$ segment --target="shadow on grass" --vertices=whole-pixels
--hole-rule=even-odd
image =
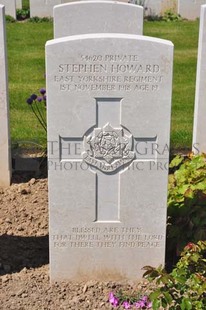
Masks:
[[[47,234],[46,236],[32,237],[12,236],[10,235],[4,234],[0,236],[0,275],[2,275],[20,271],[24,268],[33,268],[40,267],[49,263],[49,238]]]

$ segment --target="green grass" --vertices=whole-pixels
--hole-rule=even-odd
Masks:
[[[186,21],[182,22],[145,22],[144,27],[144,35],[154,36],[172,41],[174,45],[174,58],[173,81],[172,115],[171,130],[171,147],[175,149],[182,149],[191,148],[192,142],[193,118],[195,91],[196,70],[199,22],[197,21],[189,22]]]
[[[45,133],[31,111],[29,106],[26,103],[26,99],[33,93],[37,93],[40,88],[45,86],[45,68],[44,49],[46,41],[53,38],[52,23],[26,23],[7,24],[8,57],[9,69],[9,85],[10,107],[10,118],[11,136],[12,142],[21,141],[33,141],[45,145],[46,143],[46,138]]]
[[[25,9],[29,9],[29,0],[22,0],[22,8]]]
[[[46,144],[46,138],[43,130],[34,117],[28,105],[25,103],[27,98],[34,92],[45,86],[45,69],[44,50],[45,42],[53,37],[53,26],[51,22],[39,23],[19,22],[17,23],[7,23],[7,30],[9,75],[10,106],[11,130],[11,137],[13,142],[20,141],[34,141],[41,144]],[[191,148],[192,138],[193,116],[196,70],[198,35],[199,22],[194,22],[145,22],[144,27],[144,35],[147,35],[171,40],[174,44],[174,69],[172,111],[171,144],[173,149],[180,149]],[[26,5],[26,0],[23,4]]]

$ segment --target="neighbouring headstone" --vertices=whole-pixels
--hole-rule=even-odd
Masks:
[[[197,68],[196,83],[195,106],[194,116],[193,137],[193,153],[202,152],[206,153],[206,120],[205,122],[206,114],[206,61],[205,57],[206,53],[206,4],[201,7],[200,23],[199,34],[198,55]]]
[[[54,37],[59,38],[65,36],[81,34],[98,33],[118,33],[139,34],[143,34],[143,8],[140,6],[117,2],[118,1],[83,1],[79,2],[68,3],[63,5],[59,5],[54,7]],[[92,16],[92,18],[88,18],[88,16]]]
[[[161,13],[163,16],[165,12],[169,10],[170,11],[175,12],[173,13],[177,13],[178,5],[178,0],[163,0],[161,4]]]
[[[46,17],[53,17],[53,8],[54,6],[62,3],[62,0],[30,0],[30,16],[32,17],[36,17],[36,16],[41,18]]]
[[[8,15],[12,16],[15,20],[16,18],[16,0],[0,0],[0,4],[4,5],[5,7],[5,14]]]
[[[200,13],[201,5],[206,4],[206,0],[178,0],[178,12],[181,16],[182,17],[191,20],[193,20],[200,17]]]
[[[165,11],[170,10],[174,12],[177,12],[177,1],[179,0],[146,0],[144,1],[145,15],[148,16],[160,16],[164,15]]]
[[[79,0],[30,0],[30,16],[32,17],[36,16],[41,18],[44,17],[53,17],[53,10],[54,6],[67,3],[79,2]],[[127,2],[127,0],[121,0],[117,2]],[[88,15],[87,17],[87,18],[89,22]],[[101,18],[102,20],[102,15]],[[95,17],[94,15],[93,17]]]
[[[41,17],[39,18],[47,17],[53,17],[53,9],[55,5],[58,5],[66,3],[72,1],[73,0],[69,0],[29,0],[30,4],[30,16],[33,17]],[[74,0],[73,1],[77,1],[79,0]]]
[[[51,281],[97,279],[101,280],[136,279],[142,276],[142,267],[146,265],[157,266],[164,263],[167,201],[168,159],[172,82],[173,52],[173,44],[168,41],[142,36],[123,34],[88,34],[61,38],[46,42],[46,62],[48,117],[48,144],[50,231],[50,259]]]
[[[22,9],[22,0],[16,0],[16,9]]]
[[[10,149],[9,142],[10,144],[9,129],[9,110],[8,106],[9,102],[8,97],[8,89],[7,66],[7,60],[6,45],[5,22],[5,7],[2,5],[0,5],[0,63],[0,73],[1,71],[0,78],[0,186],[9,186],[11,179],[11,166]]]

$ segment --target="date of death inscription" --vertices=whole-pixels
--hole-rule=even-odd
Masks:
[[[100,91],[106,92],[111,91],[111,92],[120,91],[129,92],[133,91],[142,92],[156,92],[160,90],[164,81],[164,76],[166,71],[165,62],[159,63],[155,62],[155,59],[152,63],[148,61],[140,59],[137,55],[81,55],[78,60],[65,63],[61,63],[57,65],[54,75],[52,77],[53,82],[57,87],[59,91],[67,92]]]

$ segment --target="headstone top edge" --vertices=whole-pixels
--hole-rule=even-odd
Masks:
[[[5,8],[5,5],[0,4],[0,8],[1,10]]]
[[[167,45],[173,47],[174,47],[174,45],[171,41],[148,36],[138,35],[133,34],[115,33],[93,33],[91,34],[85,34],[68,36],[54,39],[50,40],[46,42],[46,47],[52,45],[59,43],[68,42],[79,40],[94,39],[106,39],[110,38],[117,39],[125,39],[136,40],[138,39],[142,41],[152,41],[155,43],[157,43]]]
[[[99,0],[91,0],[87,1],[83,1],[73,2],[66,3],[55,5],[53,9],[54,11],[59,8],[67,6],[67,7],[72,6],[84,5],[93,4],[101,4],[114,5],[116,4],[124,6],[129,6],[137,8],[142,11],[144,10],[142,6],[130,3],[126,3],[117,1],[103,0],[97,1]]]

